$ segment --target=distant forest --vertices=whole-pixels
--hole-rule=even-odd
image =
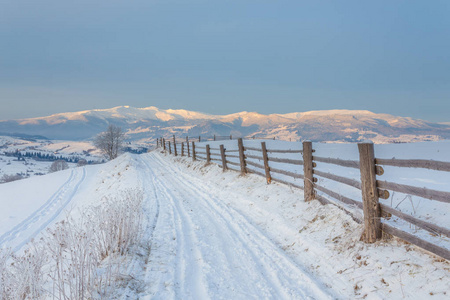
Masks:
[[[25,158],[29,158],[33,159],[37,161],[50,161],[63,160],[69,163],[77,163],[82,159],[86,160],[87,164],[93,164],[98,163],[98,161],[90,160],[82,157],[74,156],[69,156],[65,157],[61,155],[56,155],[48,153],[36,152],[24,151],[26,152],[20,151],[12,151],[10,152],[4,152],[4,155],[8,157],[15,157],[19,160],[25,160]],[[148,153],[148,148],[143,147],[137,148],[139,149],[134,149],[130,147],[125,147],[122,151],[137,154]],[[89,156],[88,152],[85,156]]]
[[[39,161],[50,161],[63,160],[69,163],[77,163],[82,159],[86,160],[87,164],[93,164],[98,163],[97,161],[89,160],[76,156],[69,157],[65,157],[61,155],[56,155],[47,153],[35,152],[28,152],[15,151],[11,152],[4,152],[5,156],[12,157],[16,157],[19,161],[21,160],[25,160],[25,158],[30,158]]]

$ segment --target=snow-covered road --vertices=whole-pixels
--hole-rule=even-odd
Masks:
[[[154,204],[149,218],[153,218],[154,228],[151,237],[151,249],[147,267],[143,276],[147,288],[138,297],[156,299],[334,299],[324,286],[294,262],[272,241],[243,215],[226,204],[226,200],[217,196],[213,189],[208,188],[208,184],[192,177],[158,155],[151,154],[138,157],[143,185],[146,189],[147,201]]]
[[[267,185],[264,179],[256,175],[240,176],[238,172],[223,172],[219,166],[199,161],[193,163],[191,158],[174,157],[155,151],[142,155],[125,154],[105,164],[81,167],[0,185],[0,248],[12,248],[18,254],[28,247],[24,244],[34,237],[38,239],[56,222],[63,220],[67,215],[76,220],[85,217],[89,207],[103,205],[104,199],[119,199],[129,190],[143,192],[144,226],[141,242],[132,246],[127,254],[116,259],[121,266],[119,278],[113,284],[112,299],[376,299],[447,299],[450,286],[449,263],[426,253],[412,246],[396,240],[387,240],[368,245],[359,241],[363,226],[333,205],[322,206],[318,201],[304,202],[302,191],[278,184]]]

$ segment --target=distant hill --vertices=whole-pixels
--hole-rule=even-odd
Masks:
[[[450,124],[436,123],[405,117],[399,117],[386,114],[377,114],[369,111],[351,110],[328,110],[265,115],[254,112],[242,112],[226,115],[213,115],[185,110],[159,109],[155,107],[137,108],[126,106],[120,106],[109,109],[91,110],[69,113],[61,113],[45,117],[13,120],[6,120],[0,121],[0,131],[8,134],[34,136],[44,136],[50,139],[71,140],[83,140],[90,139],[103,130],[111,123],[123,127],[131,140],[153,140],[157,137],[175,135],[182,136],[214,136],[250,136],[282,139],[287,140],[298,140],[356,142],[369,139],[379,143],[392,142],[405,142],[450,139]]]
[[[24,140],[32,140],[30,141],[39,140],[48,140],[48,138],[44,136],[38,135],[30,135],[22,133],[1,132],[0,132],[0,136],[6,136],[23,139]]]

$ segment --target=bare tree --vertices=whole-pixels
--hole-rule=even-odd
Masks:
[[[67,162],[63,160],[57,160],[53,162],[50,167],[50,171],[51,173],[63,170],[70,168],[69,167]]]
[[[125,138],[125,134],[121,128],[117,126],[113,125],[109,125],[106,131],[99,134],[94,140],[94,145],[103,152],[103,154],[111,160],[116,158],[119,154],[120,150],[122,149]]]

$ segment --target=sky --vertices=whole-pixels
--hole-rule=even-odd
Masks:
[[[95,0],[62,1],[58,0],[0,0],[0,120],[44,116],[61,112],[108,108],[122,105],[194,110],[214,114],[227,114],[242,111],[254,111],[265,114],[334,109],[356,109],[416,118],[437,122],[450,122],[450,1],[401,1],[381,1],[223,0]]]

